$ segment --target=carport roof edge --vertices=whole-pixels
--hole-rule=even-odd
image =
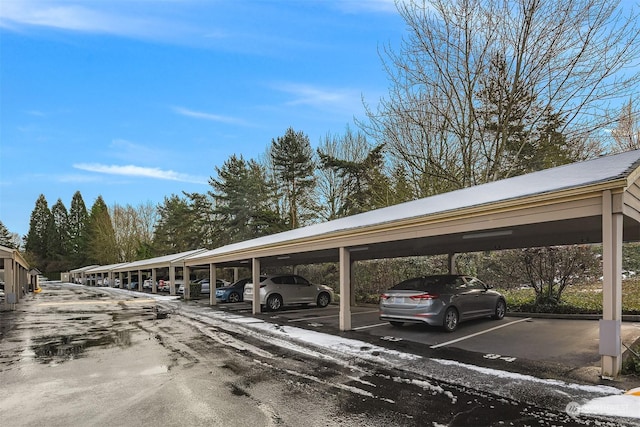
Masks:
[[[561,166],[428,197],[330,221],[228,245],[189,256],[185,258],[185,264],[192,265],[220,256],[318,237],[390,223],[435,215],[457,210],[480,207],[503,202],[609,183],[613,184],[617,187],[624,187],[640,165],[640,150],[636,150]]]
[[[194,249],[196,250],[185,251],[180,253],[161,256],[149,259],[134,261],[115,268],[111,271],[117,272],[132,271],[138,269],[142,270],[146,268],[167,267],[188,257],[196,255],[206,251],[206,249]]]

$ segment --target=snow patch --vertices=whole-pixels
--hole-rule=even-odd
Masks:
[[[626,394],[624,395],[616,395],[596,398],[580,406],[578,410],[579,414],[597,415],[623,417],[640,419],[640,397]]]
[[[534,382],[555,387],[559,386],[591,393],[606,394],[620,394],[622,391],[614,387],[598,385],[584,385],[572,383],[568,383],[563,381],[551,379],[543,379],[527,375],[478,366],[450,360],[438,359],[432,358],[433,361],[449,366],[459,366],[467,369],[496,377],[515,380]]]

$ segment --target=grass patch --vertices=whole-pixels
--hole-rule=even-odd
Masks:
[[[553,313],[564,314],[602,314],[603,286],[601,282],[590,283],[570,286],[566,288],[562,295],[562,301],[556,305],[535,305],[535,293],[532,288],[522,289],[496,289],[506,297],[509,311],[516,312]],[[622,280],[622,308],[623,314],[640,314],[640,279],[633,279]]]

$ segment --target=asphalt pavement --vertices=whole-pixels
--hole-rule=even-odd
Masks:
[[[621,383],[578,382],[568,384],[566,366],[556,371],[554,362],[522,358],[493,344],[489,353],[479,343],[489,340],[502,341],[497,335],[508,331],[523,335],[523,328],[538,331],[550,327],[569,335],[589,324],[568,325],[566,331],[550,324],[517,319],[468,323],[453,334],[416,327],[393,328],[376,320],[376,310],[369,307],[354,307],[354,332],[337,331],[337,307],[286,310],[252,316],[247,304],[209,306],[205,300],[185,301],[120,290],[48,282],[39,295],[28,295],[15,312],[0,312],[0,426],[153,425],[256,425],[364,426],[481,425],[640,425],[636,420],[578,415],[566,409],[597,396],[618,391]]]

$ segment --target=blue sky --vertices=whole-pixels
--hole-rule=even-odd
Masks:
[[[260,158],[273,139],[284,134],[288,127],[307,133],[314,147],[327,133],[339,134],[358,117],[364,117],[362,98],[373,105],[387,93],[388,83],[378,52],[385,44],[397,45],[404,34],[404,25],[391,0],[2,0],[0,7],[0,219],[11,233],[27,234],[30,216],[39,195],[44,193],[50,208],[60,198],[69,210],[73,194],[80,190],[88,209],[100,194],[108,205],[161,203],[166,196],[184,191],[204,193],[209,190],[208,179],[233,153],[249,158]]]

